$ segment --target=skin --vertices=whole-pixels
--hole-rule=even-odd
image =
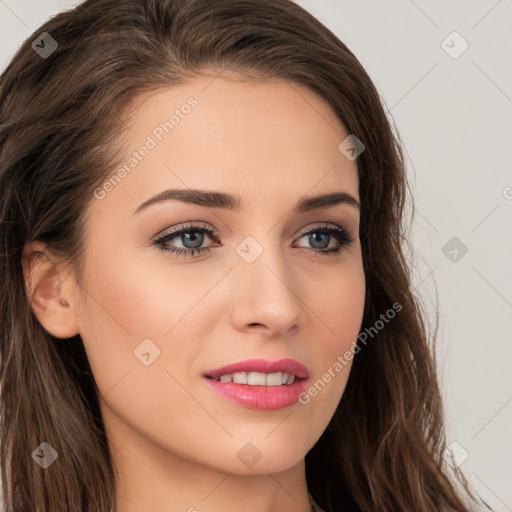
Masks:
[[[359,209],[347,203],[303,213],[291,213],[293,205],[304,196],[343,191],[359,200],[357,166],[337,149],[348,133],[326,102],[309,89],[282,81],[254,83],[204,77],[139,98],[128,126],[127,144],[129,156],[173,110],[194,96],[199,104],[118,184],[100,200],[92,198],[88,211],[83,302],[70,267],[64,263],[54,270],[40,252],[46,248],[39,241],[26,246],[27,281],[34,293],[33,309],[45,330],[62,339],[80,333],[101,395],[101,409],[119,481],[116,512],[210,511],[236,512],[309,511],[304,458],[326,428],[346,387],[351,361],[307,404],[298,403],[276,411],[253,410],[223,399],[206,386],[201,376],[205,371],[249,358],[294,358],[309,368],[309,384],[316,382],[351,345],[360,330],[363,312],[365,286],[359,237]],[[168,188],[198,188],[231,193],[241,197],[242,209],[238,212],[170,201],[155,204],[134,215],[138,205]],[[221,241],[218,245],[205,233],[202,247],[214,246],[197,259],[168,253],[149,243],[157,236],[188,223],[203,225],[215,231]],[[305,233],[326,223],[346,229],[356,240],[342,248],[339,257],[314,253],[340,245],[333,235],[318,250]],[[249,235],[264,249],[254,262],[248,265],[235,249]],[[147,337],[160,349],[160,355],[147,367],[133,353]],[[261,453],[261,458],[251,469],[242,464],[236,453],[250,441]],[[177,236],[167,246],[192,247],[190,240]]]

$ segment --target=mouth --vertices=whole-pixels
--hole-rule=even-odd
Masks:
[[[280,409],[292,405],[298,401],[300,394],[304,391],[308,377],[308,371],[305,366],[292,359],[284,359],[274,362],[261,359],[253,359],[215,369],[203,374],[203,379],[210,389],[222,397],[235,403],[250,408],[264,410],[271,410]]]

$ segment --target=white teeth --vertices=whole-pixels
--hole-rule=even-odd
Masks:
[[[293,374],[279,372],[268,374],[257,372],[237,372],[232,374],[225,374],[214,380],[219,380],[227,383],[231,382],[240,384],[255,385],[277,386],[284,385],[291,385],[295,380],[295,375]]]
[[[282,375],[279,371],[278,373],[274,373],[266,375],[266,382],[267,386],[277,386],[282,385]]]
[[[264,373],[254,372],[249,372],[247,380],[247,384],[252,385],[266,385],[266,376]]]
[[[245,372],[240,372],[232,374],[233,380],[234,383],[245,384],[247,384],[247,373]]]

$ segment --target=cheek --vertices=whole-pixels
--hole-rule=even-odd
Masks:
[[[325,333],[323,347],[326,348],[322,352],[332,358],[333,354],[346,350],[357,337],[359,332],[363,316],[365,296],[365,278],[363,268],[359,261],[355,260],[352,265],[348,265],[341,270],[340,275],[335,277],[331,275],[318,280],[321,285],[315,293],[313,302],[318,310],[318,320]]]
[[[141,367],[147,370],[164,367],[170,368],[180,374],[184,373],[194,355],[193,350],[208,330],[203,326],[213,320],[214,314],[210,314],[216,306],[210,297],[200,300],[216,282],[221,271],[211,273],[206,265],[176,265],[172,268],[164,258],[155,264],[154,259],[129,257],[127,250],[109,260],[107,251],[101,252],[92,248],[87,261],[84,278],[87,285],[86,303],[79,313],[79,328],[95,378],[101,391],[108,390],[124,375],[130,372],[130,380]],[[149,352],[149,359],[155,362],[145,367],[138,357]],[[150,372],[153,379],[155,372]]]
[[[92,253],[88,259],[84,277],[87,289],[86,302],[79,313],[79,329],[93,373],[102,393],[109,389],[124,375],[143,366],[134,353],[144,340],[149,339],[157,347],[161,346],[162,334],[171,327],[173,320],[172,315],[162,313],[160,305],[165,303],[169,314],[170,297],[159,296],[162,287],[155,286],[148,269],[120,257],[110,258],[106,254]],[[156,353],[153,347],[153,358]]]
[[[318,332],[319,339],[315,351],[316,361],[309,385],[300,401],[309,411],[308,418],[316,418],[310,425],[311,432],[318,428],[317,436],[321,434],[321,427],[328,423],[342,396],[348,380],[353,360],[355,346],[362,322],[365,298],[365,277],[361,262],[354,259],[353,264],[341,268],[340,275],[335,278],[331,275],[329,280],[326,276],[317,282],[322,283],[321,288],[311,295],[311,309],[317,308],[312,318],[316,318],[314,331]]]
[[[133,344],[145,338],[162,339],[184,316],[191,308],[205,286],[205,281],[201,279],[201,271],[197,272],[193,280],[177,266],[170,275],[169,269],[145,263],[144,260],[137,262],[136,258],[123,260],[116,257],[115,264],[101,264],[92,258],[90,262],[89,281],[89,303],[87,307],[89,315],[88,321],[93,322],[123,339],[129,338]]]

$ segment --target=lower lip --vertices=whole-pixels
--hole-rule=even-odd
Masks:
[[[263,410],[275,410],[287,407],[297,402],[301,393],[305,390],[307,379],[301,379],[294,381],[291,385],[273,386],[255,386],[235,383],[231,382],[227,383],[204,377],[203,379],[211,389],[223,397],[238,404],[249,408]]]

